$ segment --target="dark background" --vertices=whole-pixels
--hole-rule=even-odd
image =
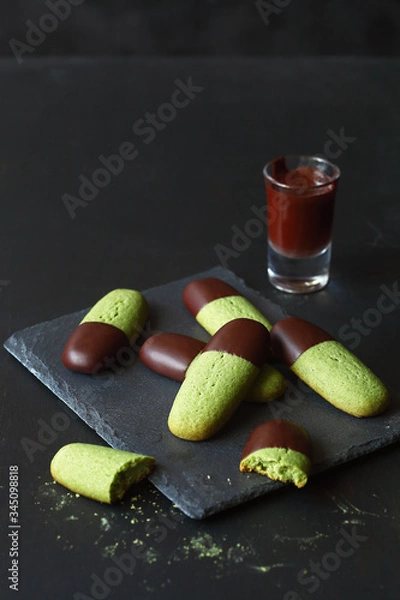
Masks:
[[[400,0],[272,0],[268,3],[277,9],[269,15],[265,7],[262,18],[255,1],[202,0],[155,0],[151,2],[130,0],[83,0],[79,6],[68,5],[71,14],[48,35],[46,41],[36,48],[32,56],[47,55],[183,55],[278,55],[282,56],[305,55],[364,55],[387,56],[400,55]],[[0,6],[0,56],[13,56],[8,43],[11,38],[24,42],[26,38],[28,19],[36,24],[50,10],[44,0],[5,0]],[[68,0],[47,0],[63,3]]]
[[[232,2],[85,0],[77,7],[64,2],[71,14],[18,64],[9,46],[10,39],[25,43],[30,19],[36,25],[50,12],[45,0],[3,0],[0,4],[0,72],[0,243],[0,343],[17,330],[85,308],[113,288],[126,286],[142,290],[205,270],[216,264],[215,243],[231,244],[233,224],[244,227],[254,205],[265,203],[261,170],[267,159],[287,152],[322,153],[330,131],[357,138],[337,159],[342,173],[336,213],[331,285],[323,292],[305,297],[290,297],[270,288],[265,270],[266,239],[262,235],[227,265],[253,287],[294,315],[314,321],[331,332],[374,309],[383,284],[392,288],[398,281],[400,226],[397,164],[400,117],[399,56],[400,1],[270,0],[281,11],[263,20],[254,1]],[[162,600],[311,598],[315,600],[397,600],[400,584],[398,474],[400,451],[398,443],[313,478],[301,493],[288,489],[247,503],[200,522],[184,517],[146,480],[121,504],[110,508],[78,497],[52,482],[48,464],[59,447],[72,441],[104,443],[84,422],[68,410],[69,426],[45,443],[30,463],[20,439],[38,439],[39,428],[67,408],[3,348],[0,354],[0,430],[2,526],[7,527],[6,470],[11,463],[20,466],[21,564],[19,597],[0,580],[1,598],[72,600],[77,590],[89,597],[92,573],[101,577],[135,541],[154,551],[106,597],[114,599]],[[133,140],[132,123],[170,98],[175,78],[188,79],[205,89],[149,146],[140,145],[141,156],[71,220],[61,200],[64,192],[77,194],[79,174],[90,175],[98,166],[98,155],[114,153],[123,140]],[[356,353],[391,383],[397,402],[399,307],[363,338]],[[311,562],[332,556],[343,530],[361,533],[365,540],[311,596],[296,578]],[[153,527],[162,523],[167,537],[159,543]],[[9,542],[3,530],[0,551],[8,552]]]

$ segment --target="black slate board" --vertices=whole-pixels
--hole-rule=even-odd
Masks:
[[[400,439],[400,397],[392,397],[391,407],[384,415],[368,419],[356,419],[337,410],[296,379],[291,372],[281,367],[290,386],[282,399],[263,405],[244,402],[224,429],[212,439],[202,442],[187,442],[174,437],[168,430],[167,417],[179,384],[155,374],[142,365],[134,352],[126,355],[128,366],[118,372],[93,377],[70,372],[62,364],[60,358],[66,340],[89,309],[85,309],[14,333],[4,344],[5,348],[74,411],[112,447],[148,454],[156,457],[157,467],[149,478],[155,486],[191,518],[200,519],[276,489],[283,485],[256,474],[240,474],[238,467],[243,447],[253,427],[270,418],[288,418],[306,426],[313,440],[314,450],[314,474],[368,453]],[[181,292],[189,281],[203,277],[219,277],[235,287],[274,322],[286,316],[281,308],[250,288],[232,272],[218,267],[202,273],[143,291],[150,306],[150,321],[144,337],[162,330],[183,333],[206,340],[210,337],[188,312],[181,301]]]

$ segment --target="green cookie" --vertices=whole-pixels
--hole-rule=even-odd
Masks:
[[[255,471],[260,474],[268,476],[271,480],[277,480],[283,482],[293,482],[299,488],[303,487],[307,482],[311,466],[311,460],[305,455],[299,452],[284,448],[272,447],[258,450],[252,453],[240,462],[240,471],[245,472]]]
[[[232,320],[239,318],[248,318],[260,322],[270,331],[272,325],[257,308],[255,308],[245,297],[238,295],[232,295],[218,298],[204,305],[196,315],[196,320],[213,336],[223,325]]]
[[[245,397],[259,372],[259,368],[250,362],[238,356],[218,351],[208,351],[199,355],[193,360],[188,369],[184,380],[176,396],[169,415],[168,424],[170,431],[176,436],[186,440],[197,441],[209,438],[222,428]]]
[[[267,363],[261,367],[260,372],[253,384],[246,398],[247,401],[262,403],[274,400],[283,395],[287,387],[284,376],[276,369]]]
[[[139,336],[149,315],[149,307],[143,295],[138,291],[127,289],[115,289],[107,294],[96,303],[82,320],[80,324],[87,322],[100,322],[115,326],[124,332],[131,343]]]
[[[99,502],[112,503],[120,500],[131,485],[139,481],[151,472],[155,463],[155,458],[102,446],[82,443],[71,443],[61,448],[52,459],[50,467],[51,474],[56,481],[73,492],[83,495]]]
[[[382,381],[365,365],[353,354],[337,341],[329,340],[315,345],[304,351],[291,366],[293,372],[319,394],[340,410],[357,417],[367,417],[381,413],[387,406],[389,402],[389,393]]]

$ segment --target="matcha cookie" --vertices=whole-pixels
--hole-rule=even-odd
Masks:
[[[83,319],[67,341],[62,356],[62,362],[70,370],[83,373],[94,373],[108,368],[107,362],[114,359],[120,349],[129,347],[132,342],[139,336],[148,317],[149,309],[146,300],[139,291],[125,289],[116,289],[109,293],[96,303]]]
[[[278,359],[283,361],[296,375],[325,399],[337,408],[351,415],[358,417],[368,417],[381,413],[389,405],[389,391],[378,377],[353,354],[322,329],[302,319],[291,317],[282,320],[274,325],[271,331],[271,340],[273,352]]]
[[[264,315],[236,290],[232,286],[217,278],[205,278],[190,282],[184,289],[182,297],[184,304],[189,311],[204,328],[212,335],[223,325],[234,319],[241,318],[245,318],[252,319],[261,323],[270,331],[272,324],[266,319]]]
[[[131,486],[145,477],[154,469],[155,459],[151,457],[102,446],[82,443],[72,443],[62,447],[51,460],[50,473],[57,482],[74,492],[100,502],[113,503],[121,499]]]
[[[296,423],[284,420],[272,420],[264,423],[254,429],[244,447],[240,464],[240,472],[255,472],[266,476],[273,480],[277,480],[285,483],[292,482],[299,488],[303,487],[307,482],[312,462],[312,448],[311,441],[307,432],[303,427]]]
[[[256,321],[248,319],[234,319],[219,329],[196,358],[192,361],[187,370],[185,378],[176,396],[168,418],[169,429],[176,436],[186,440],[197,441],[209,438],[222,428],[248,393],[264,362],[270,355],[270,343],[268,330],[261,324]]]
[[[159,374],[178,381],[183,382],[189,365],[202,350],[207,343],[185,335],[174,333],[159,333],[147,339],[140,348],[139,359],[149,368]],[[286,383],[282,374],[270,365],[264,363],[245,400],[255,402],[266,402],[280,397],[286,391]]]
[[[247,401],[261,403],[272,401],[280,397],[285,393],[287,386],[285,378],[281,372],[268,363],[264,363],[261,368],[260,372],[252,385],[248,394],[245,398]]]

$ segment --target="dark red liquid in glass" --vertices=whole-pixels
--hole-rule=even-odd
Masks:
[[[289,171],[274,174],[277,185],[266,182],[268,207],[268,231],[269,241],[277,252],[288,257],[297,258],[308,257],[316,255],[323,251],[331,242],[336,184],[331,182],[331,178],[323,172],[307,166],[303,166]],[[279,188],[279,184],[290,185],[290,189]]]

